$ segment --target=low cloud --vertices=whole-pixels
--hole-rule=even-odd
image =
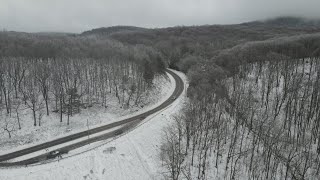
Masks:
[[[318,8],[320,5],[320,0],[89,0],[0,0],[0,28],[10,30],[32,32],[50,31],[51,32],[80,32],[94,28],[118,25],[128,25],[146,27],[152,28],[182,25],[225,24],[229,24],[238,23],[281,16],[300,16],[310,18],[320,18],[320,12]]]

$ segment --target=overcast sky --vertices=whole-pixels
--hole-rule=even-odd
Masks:
[[[227,24],[238,23],[279,16],[299,16],[315,18],[320,18],[320,0],[0,0],[0,28],[8,30],[32,32],[41,32],[45,31],[54,32],[80,32],[94,28],[121,25],[129,25],[152,28],[185,25],[222,24]]]

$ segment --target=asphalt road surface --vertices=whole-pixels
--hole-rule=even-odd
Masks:
[[[16,162],[4,162],[11,159],[12,159],[45,149],[74,140],[97,133],[113,128],[124,125],[127,125],[117,130],[92,138],[87,139],[80,142],[69,145],[62,148],[58,149],[59,153],[57,156],[67,153],[71,150],[75,149],[88,144],[94,142],[113,137],[123,133],[125,131],[137,125],[148,116],[160,111],[168,106],[174,102],[176,98],[180,96],[184,89],[184,84],[181,78],[171,70],[165,70],[172,75],[176,82],[176,86],[174,91],[170,97],[164,102],[160,105],[155,108],[143,113],[136,116],[119,121],[106,125],[88,130],[67,136],[37,145],[24,149],[3,155],[0,156],[0,167],[19,166],[31,164],[46,160],[49,158],[54,158],[55,156],[49,157],[51,152],[25,160]]]

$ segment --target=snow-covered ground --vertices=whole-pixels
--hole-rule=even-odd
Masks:
[[[140,180],[159,179],[163,178],[162,174],[164,170],[161,166],[161,162],[159,156],[160,147],[162,139],[163,128],[168,126],[172,121],[172,115],[177,114],[182,107],[185,99],[185,91],[182,96],[178,98],[175,102],[164,110],[148,117],[140,124],[129,132],[117,138],[98,142],[83,147],[71,152],[61,160],[39,165],[25,167],[4,169],[0,169],[0,180],[18,180],[31,179],[33,180],[54,179],[58,180],[63,179],[84,179],[88,180],[93,179],[115,179],[119,180],[126,179],[136,179]],[[181,73],[177,72],[183,79],[186,83],[186,77]]]
[[[61,137],[92,128],[124,119],[127,117],[144,112],[158,105],[167,99],[173,92],[175,85],[174,79],[170,76],[169,77],[157,76],[154,81],[154,86],[142,96],[140,106],[134,106],[124,110],[118,103],[116,97],[110,96],[108,102],[108,109],[97,104],[90,108],[86,109],[82,109],[80,114],[77,114],[70,118],[70,124],[68,127],[66,121],[67,117],[65,115],[62,123],[59,122],[59,114],[51,113],[50,116],[43,115],[42,121],[42,125],[34,127],[33,124],[32,115],[30,109],[24,108],[20,114],[20,118],[22,129],[18,131],[17,124],[14,125],[16,130],[12,134],[12,138],[8,138],[8,134],[4,131],[0,131],[0,155],[3,154],[28,147]],[[14,114],[10,121],[16,123]]]

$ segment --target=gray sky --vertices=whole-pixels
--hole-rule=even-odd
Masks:
[[[273,17],[290,15],[316,18],[320,18],[320,0],[0,0],[0,28],[8,30],[32,32],[41,32],[45,31],[54,32],[80,32],[94,28],[118,25],[130,25],[144,27],[164,27],[182,25],[224,24],[238,23]]]

